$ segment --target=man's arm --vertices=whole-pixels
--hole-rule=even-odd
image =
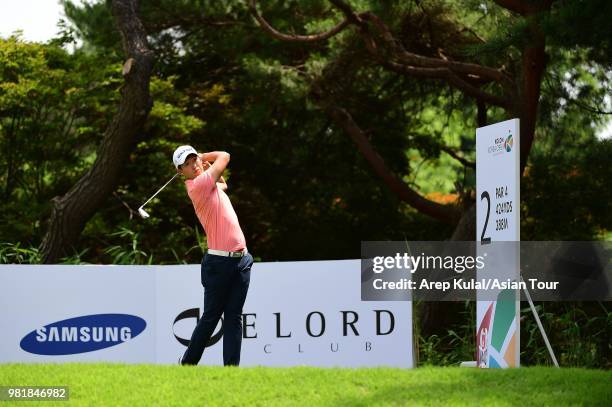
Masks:
[[[214,152],[201,153],[200,157],[202,161],[215,161],[212,165],[209,170],[216,183],[221,178],[222,174],[230,160],[230,155],[226,152],[222,152],[216,151]]]
[[[225,180],[223,176],[220,176],[219,180],[216,182],[219,187],[224,191],[227,191],[228,187]],[[208,170],[212,165],[209,161],[203,161],[203,166],[204,170]]]

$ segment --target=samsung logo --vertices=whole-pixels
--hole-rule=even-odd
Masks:
[[[145,320],[136,316],[125,314],[97,314],[72,318],[52,323],[36,329],[25,336],[20,343],[21,348],[30,353],[42,355],[64,355],[84,353],[111,347],[127,341],[135,337],[144,331],[146,324]]]
[[[36,340],[39,342],[50,342],[54,341],[59,342],[90,342],[88,341],[100,342],[104,341],[115,342],[119,341],[123,342],[131,339],[131,329],[128,327],[117,328],[119,327],[81,327],[77,329],[77,327],[56,327],[54,326],[48,329],[46,327],[40,328],[36,330]]]

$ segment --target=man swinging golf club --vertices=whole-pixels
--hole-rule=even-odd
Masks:
[[[199,154],[192,146],[180,146],[174,152],[173,161],[178,173],[184,176],[187,192],[193,204],[196,214],[206,233],[209,248],[201,263],[201,282],[204,288],[204,307],[203,314],[192,335],[190,343],[179,363],[185,365],[197,365],[210,338],[223,313],[223,355],[224,365],[239,365],[242,339],[242,311],[249,285],[253,257],[247,251],[245,239],[236,214],[225,191],[227,187],[221,175],[230,161],[230,155],[225,152],[210,152]]]

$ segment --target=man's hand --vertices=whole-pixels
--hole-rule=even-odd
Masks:
[[[199,155],[202,161],[214,161],[209,170],[215,181],[218,181],[230,160],[230,155],[226,152],[222,152],[216,151],[214,152],[210,152],[202,153]]]

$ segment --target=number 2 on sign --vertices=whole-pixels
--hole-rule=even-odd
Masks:
[[[488,192],[489,191],[483,191],[481,195],[481,201],[486,198],[487,202],[487,209],[485,221],[481,236],[481,245],[483,245],[487,244],[491,242],[491,238],[489,237],[485,237],[485,234],[489,218],[490,212],[491,203],[490,202],[490,196]]]

